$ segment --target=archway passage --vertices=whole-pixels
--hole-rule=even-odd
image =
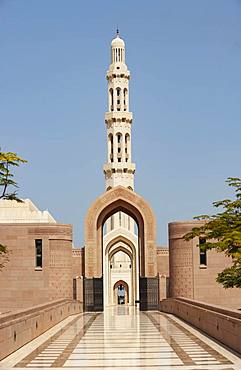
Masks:
[[[133,244],[127,244],[122,238],[112,239],[105,249],[105,255],[103,259],[104,271],[103,277],[104,303],[104,307],[112,306],[118,304],[117,289],[119,283],[124,287],[123,292],[125,297],[124,304],[134,305],[138,296],[139,299],[139,293],[137,281],[139,278],[138,270],[136,268],[136,255],[135,250]],[[121,293],[119,290],[119,294]]]
[[[103,229],[103,243],[102,247],[103,253],[103,288],[104,300],[103,305],[106,307],[116,305],[116,298],[113,294],[113,284],[119,280],[125,280],[129,287],[129,305],[134,305],[135,301],[139,301],[139,273],[138,250],[138,228],[134,220],[126,214],[122,212],[117,212],[106,220]]]
[[[155,218],[152,210],[148,203],[140,196],[134,192],[121,186],[118,186],[101,195],[92,205],[89,209],[85,221],[85,269],[84,292],[85,301],[84,306],[86,311],[96,311],[103,310],[103,226],[106,220],[114,214],[118,212],[122,212],[130,216],[136,223],[138,227],[138,268],[139,274],[140,310],[148,310],[157,309],[159,304],[159,294],[157,272],[157,260],[155,239],[156,237],[156,227]]]
[[[113,288],[113,296],[117,305],[125,304],[129,304],[129,288],[128,284],[124,281],[122,280],[120,280],[116,282]]]

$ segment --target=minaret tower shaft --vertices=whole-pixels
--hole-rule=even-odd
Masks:
[[[108,83],[108,110],[105,114],[105,121],[107,129],[107,162],[104,166],[103,169],[105,177],[105,183],[106,191],[116,186],[121,185],[134,191],[134,182],[135,164],[131,162],[131,136],[132,114],[129,110],[129,87],[130,73],[125,62],[125,42],[119,37],[119,33],[117,29],[117,37],[113,39],[111,45],[111,62],[106,76]]]

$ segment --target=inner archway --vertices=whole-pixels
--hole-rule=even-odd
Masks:
[[[129,304],[129,288],[128,284],[124,281],[123,280],[119,280],[114,284],[113,291],[113,296],[115,304],[119,305],[124,304]]]
[[[134,219],[127,214],[121,211],[118,211],[109,217],[103,226],[103,233],[102,231],[103,239],[102,243],[103,249],[103,279],[104,307],[107,307],[116,304],[116,296],[113,296],[113,284],[119,280],[125,280],[129,286],[130,298],[127,302],[131,305],[134,305],[139,299],[139,262],[138,227]]]

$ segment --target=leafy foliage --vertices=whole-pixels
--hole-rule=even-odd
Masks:
[[[0,244],[0,271],[4,265],[8,260],[8,253],[9,253],[6,247],[7,246],[4,246]]]
[[[230,187],[234,187],[235,196],[235,200],[226,199],[219,201],[213,203],[214,207],[221,208],[221,212],[211,216],[203,215],[195,217],[195,219],[205,221],[202,226],[193,228],[191,232],[187,233],[184,237],[185,240],[190,240],[196,237],[201,237],[207,241],[202,246],[202,250],[207,250],[215,248],[219,252],[223,252],[228,256],[232,258],[232,266],[223,270],[218,276],[216,280],[226,288],[235,287],[241,288],[241,178],[233,178],[229,177],[226,181]]]
[[[19,188],[15,180],[14,181],[14,176],[10,169],[13,167],[18,167],[22,163],[26,163],[27,161],[18,156],[16,153],[9,152],[3,153],[0,148],[0,199],[10,200],[14,200],[18,202],[22,202],[22,200],[18,198],[16,191],[9,191],[10,187]],[[0,271],[8,259],[8,253],[6,246],[0,244]]]
[[[18,197],[16,191],[8,192],[9,188],[9,187],[13,187],[18,188],[18,186],[11,171],[11,167],[17,167],[22,163],[26,163],[27,161],[18,156],[16,153],[9,152],[3,153],[0,148],[0,187],[1,191],[0,195],[0,199],[13,200],[17,201],[18,202],[23,202]]]

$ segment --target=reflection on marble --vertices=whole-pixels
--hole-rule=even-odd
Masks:
[[[233,370],[241,369],[241,359],[235,355],[171,315],[167,315],[156,311],[148,312],[140,312],[135,307],[117,306],[108,309],[102,313],[87,313],[78,315],[68,322],[59,330],[51,334],[45,333],[43,343],[33,350],[29,344],[20,349],[13,365],[14,355],[11,355],[11,367],[7,358],[0,363],[0,367],[7,370],[14,366],[18,368],[40,369],[52,367],[70,369],[74,368],[91,370],[102,369],[130,369],[134,370],[141,369],[188,369],[193,370],[197,369],[208,370]]]

